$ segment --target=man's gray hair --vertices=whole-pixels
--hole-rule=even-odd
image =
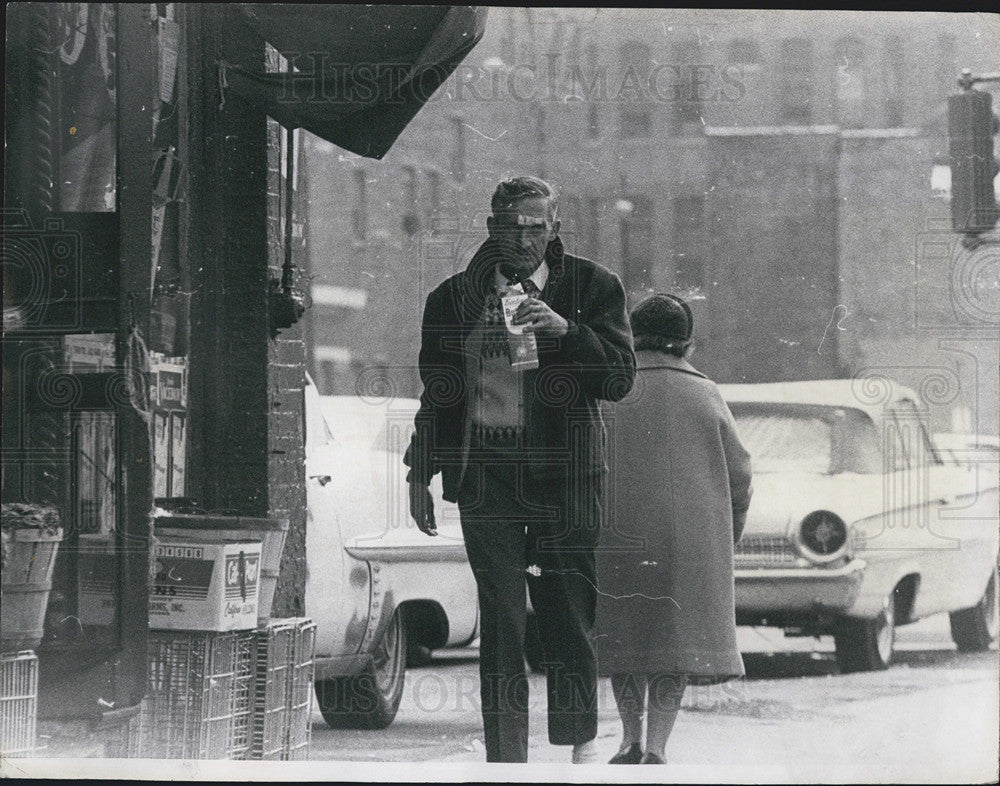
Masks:
[[[531,176],[519,176],[501,182],[497,187],[491,199],[491,209],[494,214],[509,207],[521,199],[536,197],[542,197],[548,200],[550,219],[554,219],[557,211],[557,193],[555,188],[550,184],[539,178]]]

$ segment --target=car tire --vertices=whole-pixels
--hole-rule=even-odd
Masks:
[[[527,612],[525,623],[524,652],[525,660],[530,670],[536,673],[542,673],[546,672],[544,652],[538,628],[537,616],[532,612]]]
[[[997,638],[998,630],[997,610],[998,606],[998,572],[995,566],[983,596],[974,607],[950,613],[949,617],[952,637],[960,652],[979,652],[987,650],[993,640]]]
[[[896,605],[896,590],[886,597],[882,611],[873,619],[842,618],[834,632],[836,659],[841,671],[845,673],[853,672],[885,670],[892,661],[895,633]]]
[[[397,609],[373,654],[373,661],[358,675],[323,680],[315,682],[315,690],[320,711],[328,726],[333,729],[385,729],[394,721],[402,698],[405,679],[406,659],[406,629],[401,612]]]

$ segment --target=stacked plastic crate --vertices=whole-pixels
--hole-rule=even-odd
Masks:
[[[141,710],[139,755],[145,758],[246,759],[249,753],[254,673],[254,631],[216,632],[150,632],[149,639],[147,691]]]
[[[256,658],[256,690],[254,698],[253,725],[251,757],[255,759],[276,760],[299,760],[308,758],[308,748],[310,741],[310,718],[312,707],[313,659],[315,644],[315,624],[308,618],[291,618],[262,621],[257,631]]]
[[[154,546],[158,569],[150,600],[150,624],[146,694],[141,706],[138,752],[143,758],[244,759],[250,755],[255,676],[255,659],[260,552],[260,541],[233,542],[164,538]]]
[[[309,756],[309,747],[311,740],[311,723],[314,676],[314,658],[316,634],[316,625],[309,619],[302,619],[299,624],[293,652],[293,662],[289,689],[290,701],[287,753],[287,760],[306,760]]]
[[[245,759],[291,760],[308,758],[314,670],[315,625],[309,618],[269,619],[287,521],[189,514],[174,514],[158,517],[157,571],[150,600],[150,628],[147,690],[141,713],[139,755],[150,758]]]
[[[15,653],[6,653],[0,656],[0,753],[4,758],[29,757],[35,753],[38,685],[38,659],[33,651],[22,651]]]

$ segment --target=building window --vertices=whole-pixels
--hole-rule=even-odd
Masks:
[[[572,30],[567,60],[567,72],[572,73],[579,68],[582,37],[581,25],[578,23],[574,23]]]
[[[937,38],[937,71],[936,80],[938,84],[938,89],[946,96],[958,91],[957,81],[961,67],[956,59],[956,37],[952,34],[940,34]]]
[[[621,224],[625,287],[629,293],[646,293],[652,289],[653,279],[653,202],[651,198],[643,195],[633,195],[625,198],[626,205],[623,205]]]
[[[466,170],[465,166],[466,150],[465,125],[460,117],[454,116],[451,120],[453,130],[454,144],[452,155],[451,170],[453,179],[458,182],[464,182],[466,178]]]
[[[416,168],[412,166],[402,166],[402,170],[404,191],[403,198],[404,209],[401,221],[403,233],[409,236],[416,234],[420,229],[421,221],[418,209],[418,185]]]
[[[885,42],[886,75],[885,126],[890,127],[899,127],[904,125],[905,76],[906,61],[905,56],[905,49],[902,38],[898,36],[891,36]]]
[[[367,172],[363,169],[356,169],[352,172],[355,183],[355,206],[352,212],[352,230],[354,238],[361,241],[365,240],[367,236],[368,212],[367,183]]]
[[[854,36],[848,36],[838,40],[835,47],[837,122],[844,128],[859,128],[864,126],[866,121],[865,90],[866,81],[864,45],[860,39]]]
[[[425,204],[425,218],[428,227],[432,229],[436,228],[437,219],[441,205],[441,180],[440,173],[436,171],[431,171],[426,174],[427,180],[427,200]]]
[[[570,196],[563,199],[559,217],[561,221],[560,235],[565,244],[572,250],[579,254],[582,242],[581,229],[581,200],[575,196]]]
[[[779,94],[780,116],[781,121],[789,124],[806,125],[812,123],[812,105],[814,72],[814,60],[813,45],[811,41],[803,38],[792,38],[782,41],[779,71],[780,79]]]
[[[699,289],[704,286],[704,257],[705,241],[703,236],[704,226],[704,198],[701,194],[674,198],[673,203],[673,262],[674,284],[678,290],[689,292]]]
[[[584,97],[587,103],[588,138],[599,138],[601,133],[600,124],[600,95],[594,96],[590,90]],[[598,61],[597,51],[594,44],[590,43],[587,46],[587,76],[599,86]]]
[[[650,63],[650,51],[647,45],[632,40],[622,44],[621,53],[622,63],[620,124],[622,137],[643,137],[652,134],[652,106],[648,98],[646,86],[651,72]]]
[[[537,144],[541,149],[546,143],[546,114],[544,109],[540,104],[535,107],[535,135]]]
[[[583,221],[582,231],[586,252],[591,259],[597,259],[600,253],[600,228],[601,198],[591,197],[586,200],[585,215]]]
[[[69,212],[113,212],[116,208],[116,3],[63,3],[58,6],[58,27],[64,37],[59,39],[58,78],[60,101],[50,101],[62,117],[52,119],[52,127],[60,131],[58,148],[52,151],[58,155],[58,171],[52,179],[59,199],[58,209]],[[39,101],[44,102],[48,87],[42,86]]]
[[[759,70],[761,65],[760,43],[755,39],[739,38],[730,41],[728,49],[728,64],[737,65],[745,71]]]
[[[322,345],[316,345],[314,352],[314,370],[318,372],[314,378],[321,395],[351,395],[355,393],[352,365],[355,359],[350,349],[342,346]]]
[[[700,92],[697,67],[703,65],[701,48],[696,40],[678,41],[672,48],[672,62],[678,67],[681,78],[682,87],[671,103],[671,131],[675,134],[691,133],[702,126],[702,96]]]

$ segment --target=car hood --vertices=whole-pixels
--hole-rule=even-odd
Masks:
[[[818,510],[827,510],[835,513],[849,524],[874,514],[881,509],[883,487],[881,475],[868,475],[853,473],[843,473],[835,475],[781,472],[755,474],[753,478],[753,493],[743,535],[761,535],[778,536],[790,534],[808,513]]]

